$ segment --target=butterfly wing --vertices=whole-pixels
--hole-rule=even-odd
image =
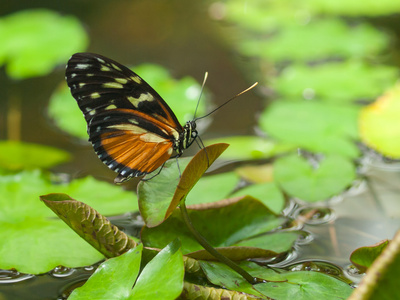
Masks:
[[[126,67],[110,59],[96,54],[86,53],[79,53],[73,55],[69,61],[66,70],[66,79],[72,93],[84,115],[88,125],[89,138],[99,158],[111,169],[119,173],[119,181],[150,173],[162,165],[171,156],[175,143],[179,138],[179,134],[183,129],[173,112],[161,97],[143,79]]]

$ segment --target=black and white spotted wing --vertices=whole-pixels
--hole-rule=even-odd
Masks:
[[[181,156],[183,150],[189,146],[197,136],[194,121],[190,121],[182,128],[173,112],[163,99],[142,78],[126,67],[110,59],[100,55],[91,53],[77,53],[72,56],[67,65],[66,74],[67,83],[87,122],[89,139],[100,159],[111,169],[120,174],[115,181],[121,182],[133,177],[140,176],[154,171],[170,158],[174,150]]]

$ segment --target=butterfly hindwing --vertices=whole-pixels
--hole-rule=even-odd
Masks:
[[[170,127],[154,118],[138,112],[132,113],[132,111],[127,109],[115,109],[110,113],[106,112],[96,115],[91,121],[88,126],[89,135],[95,151],[101,160],[111,169],[126,177],[139,176],[152,172],[163,164],[172,155],[174,142],[180,135],[174,128]]]

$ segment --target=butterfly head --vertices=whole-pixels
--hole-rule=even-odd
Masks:
[[[174,148],[175,151],[180,155],[182,154],[183,150],[187,149],[194,141],[197,137],[198,133],[196,129],[196,123],[193,119],[192,121],[188,121],[184,126],[179,136],[179,138],[176,142]]]

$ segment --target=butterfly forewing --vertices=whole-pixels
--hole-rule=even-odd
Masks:
[[[119,173],[118,181],[122,181],[126,178],[144,175],[153,171],[159,167],[170,157],[183,129],[172,111],[161,97],[142,79],[128,68],[110,59],[96,54],[86,53],[79,53],[72,56],[68,63],[66,73],[66,79],[72,93],[84,115],[88,125],[89,138],[99,158],[111,169]]]
[[[72,94],[77,101],[80,108],[84,114],[87,121],[94,115],[104,110],[110,110],[114,108],[125,108],[139,111],[143,113],[151,115],[156,118],[177,128],[182,128],[173,112],[155,90],[136,74],[128,68],[110,59],[97,54],[87,53],[77,53],[72,56],[68,63],[66,71],[66,79]]]

